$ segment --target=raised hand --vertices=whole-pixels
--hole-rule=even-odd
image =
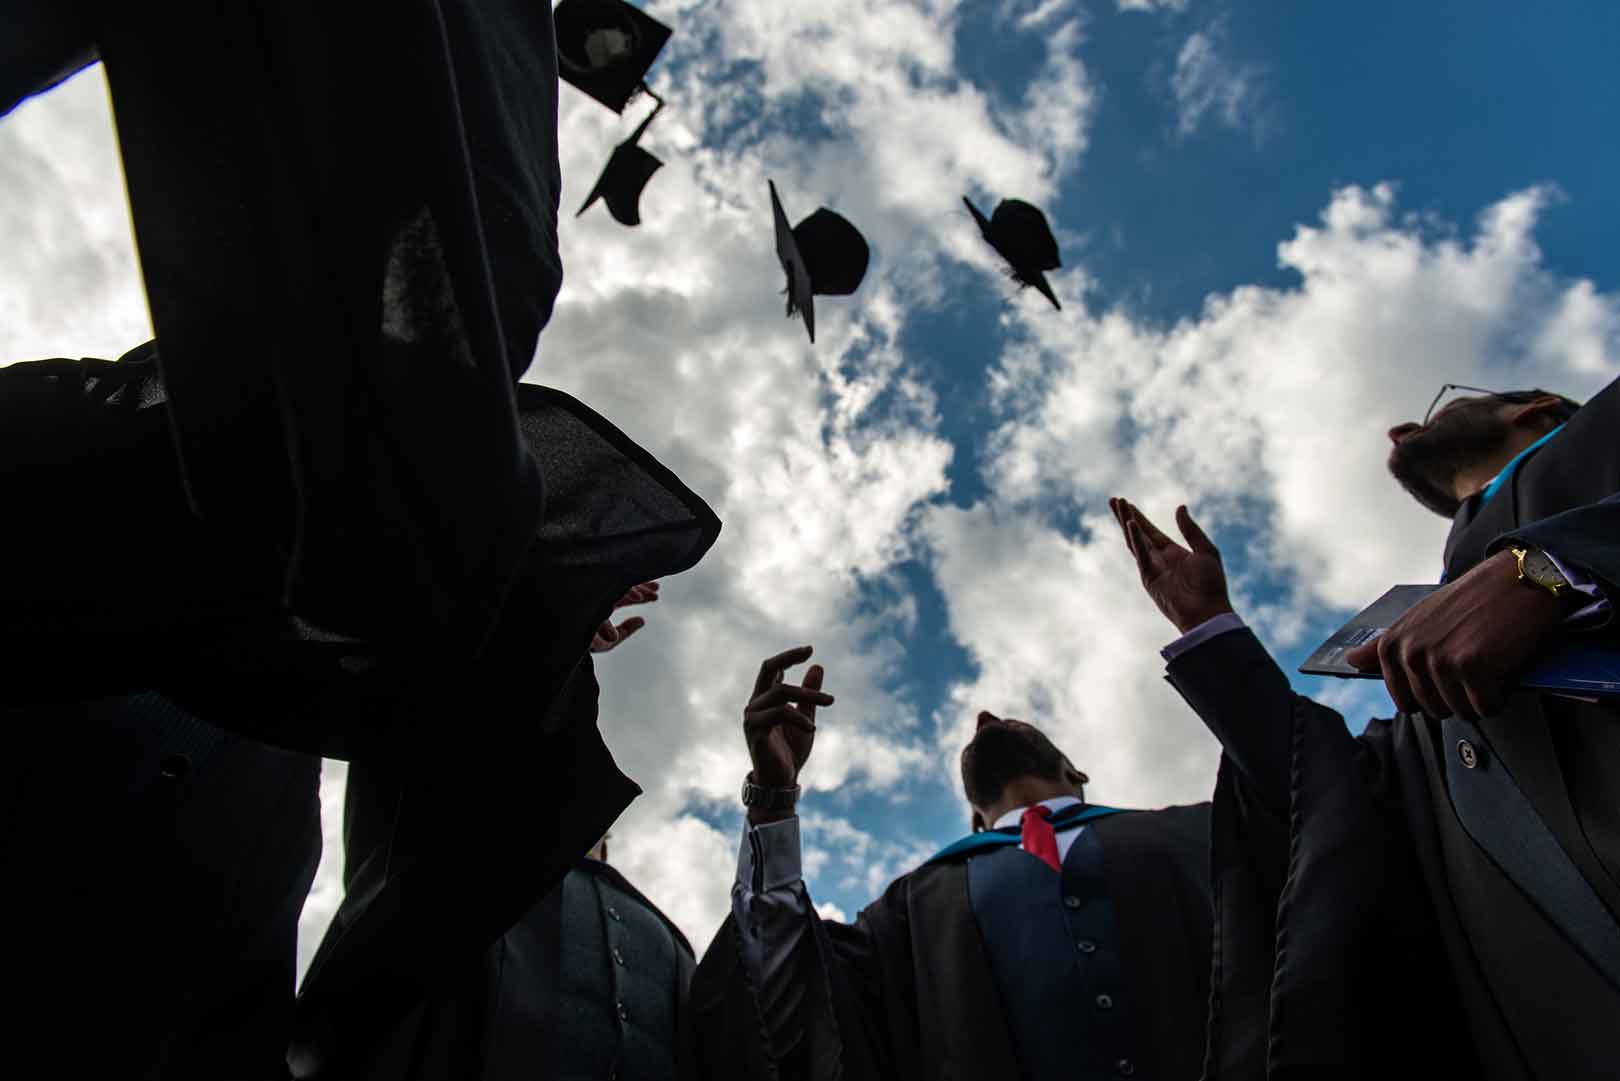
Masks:
[[[594,633],[590,647],[591,653],[604,653],[612,650],[645,625],[645,619],[636,615],[627,619],[615,626],[611,620],[602,622]],[[659,581],[647,581],[632,587],[613,604],[615,610],[626,606],[656,602],[660,585]]]
[[[1217,615],[1232,612],[1220,552],[1183,506],[1177,508],[1176,522],[1188,545],[1184,547],[1169,538],[1135,506],[1122,498],[1111,498],[1108,503],[1123,533],[1127,545],[1137,563],[1144,589],[1163,614],[1184,634]]]
[[[833,696],[822,691],[823,669],[818,665],[808,668],[802,686],[785,683],[786,670],[808,659],[814,649],[803,645],[763,661],[751,697],[744,711],[744,731],[756,783],[767,787],[784,788],[793,786],[814,744],[816,707],[833,704]]]

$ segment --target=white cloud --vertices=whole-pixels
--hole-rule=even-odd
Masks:
[[[1190,0],[1116,0],[1119,11],[1129,11],[1144,12],[1161,11],[1178,13],[1186,10]]]
[[[1229,56],[1230,44],[1223,23],[1217,22],[1204,30],[1191,33],[1179,50],[1169,82],[1176,106],[1178,134],[1183,137],[1193,135],[1208,116],[1233,129],[1249,128],[1259,138],[1263,133],[1262,77],[1257,66],[1236,64]]]
[[[1011,712],[1045,724],[1093,777],[1096,798],[1141,804],[1204,798],[1213,776],[1214,746],[1174,693],[1163,685],[1157,649],[1175,634],[1142,593],[1105,505],[1108,495],[1127,495],[1167,526],[1175,504],[1188,501],[1242,568],[1236,601],[1274,645],[1300,634],[1303,616],[1363,606],[1391,583],[1433,581],[1447,523],[1416,506],[1385,473],[1386,428],[1421,411],[1443,381],[1502,387],[1539,385],[1586,397],[1620,373],[1620,298],[1548,271],[1532,238],[1538,214],[1553,194],[1542,187],[1514,193],[1486,209],[1467,238],[1397,213],[1392,185],[1338,190],[1315,225],[1302,226],[1278,248],[1281,263],[1301,276],[1293,288],[1244,287],[1208,298],[1200,315],[1166,328],[1146,325],[1117,310],[1092,316],[1078,303],[1059,313],[1013,313],[1020,330],[990,375],[993,397],[1004,418],[991,440],[984,470],[993,495],[979,505],[930,511],[928,533],[953,632],[981,669],[977,677],[954,688],[940,728],[963,738],[977,708]],[[1323,689],[1336,704],[1387,710],[1376,682]],[[1268,607],[1244,600],[1268,584],[1286,592]]]
[[[120,162],[103,72],[99,64],[43,96],[23,103],[0,126],[0,253],[0,364],[53,356],[115,358],[152,335],[138,274]]]

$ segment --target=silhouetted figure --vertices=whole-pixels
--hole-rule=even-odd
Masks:
[[[753,768],[742,789],[749,811],[732,896],[734,910],[700,962],[692,990],[702,1076],[713,1079],[1022,1078],[1028,1081],[1146,1077],[1192,1081],[1203,1063],[1211,959],[1208,804],[1131,812],[1085,803],[1085,775],[1034,726],[981,711],[975,735],[961,753],[961,772],[976,831],[895,881],[849,925],[819,917],[802,877],[797,801],[799,773],[812,751],[818,708],[830,705],[819,666],[811,666],[801,687],[784,682],[784,672],[811,655],[805,646],[765,661],[742,719]]]
[[[869,247],[860,232],[843,216],[823,206],[794,226],[790,226],[773,181],[769,182],[778,258],[787,276],[786,313],[789,317],[801,312],[811,343],[815,340],[813,295],[851,295],[863,280],[870,257]]]
[[[471,1081],[528,1078],[583,1081],[614,1077],[642,1081],[696,1081],[687,993],[695,963],[688,941],[660,910],[610,864],[606,836],[568,872],[561,884],[528,910],[480,958],[446,972],[424,1000],[382,1038],[349,1062],[334,1063],[319,1075],[353,1081]],[[346,885],[363,890],[363,877],[349,875],[370,861],[370,846],[383,839],[372,825],[386,814],[398,790],[376,770],[353,776],[345,806]],[[628,640],[645,622],[638,616],[615,625],[605,621],[592,641],[592,653],[606,653]],[[621,599],[620,607],[657,600],[658,582],[641,583]]]
[[[1209,1078],[1431,1076],[1598,1081],[1615,1076],[1620,1008],[1620,715],[1613,697],[1586,702],[1517,686],[1515,674],[1538,646],[1564,634],[1593,634],[1620,650],[1606,623],[1620,594],[1620,385],[1617,381],[1583,406],[1537,389],[1465,398],[1424,419],[1391,428],[1390,471],[1427,507],[1453,517],[1444,555],[1446,585],[1400,616],[1378,639],[1348,651],[1347,662],[1382,675],[1400,713],[1353,734],[1338,713],[1292,692],[1288,677],[1230,608],[1218,551],[1183,511],[1178,516],[1188,547],[1170,540],[1134,507],[1114,501],[1150,595],[1185,637],[1166,649],[1168,678],[1224,745],[1213,827],[1219,948]],[[1370,597],[1389,583],[1368,583]]]
[[[1017,199],[1003,199],[988,220],[965,195],[963,200],[987,242],[1007,261],[1009,276],[1022,287],[1033,287],[1049,300],[1057,310],[1061,307],[1043,272],[1061,268],[1061,262],[1056,241],[1043,213],[1031,204]]]
[[[427,0],[377,12],[307,0],[210,4],[183,0],[165,6],[24,4],[6,34],[0,110],[101,56],[106,65],[146,291],[161,349],[157,391],[119,391],[96,364],[59,360],[14,376],[1,432],[0,506],[37,528],[0,530],[0,564],[23,596],[0,606],[0,639],[9,667],[0,702],[31,709],[153,692],[204,722],[276,746],[393,769],[402,786],[381,858],[344,902],[296,1003],[292,1064],[303,1072],[368,1041],[412,1006],[445,968],[477,957],[565,874],[635,794],[595,732],[595,683],[583,658],[594,629],[629,586],[695,564],[719,526],[700,499],[605,419],[564,395],[520,385],[559,290],[556,42],[548,4]],[[610,32],[585,34],[585,60],[610,64],[625,51]],[[87,865],[84,880],[119,904],[141,884],[105,880]],[[198,854],[213,876],[233,873],[235,857],[223,847]],[[89,971],[96,962],[69,940],[56,962]],[[149,726],[130,754],[168,746]],[[275,819],[270,837],[300,825],[302,812]],[[292,842],[288,875],[300,874],[306,854]],[[116,770],[97,791],[122,792]]]

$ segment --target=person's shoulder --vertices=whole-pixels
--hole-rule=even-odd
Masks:
[[[1128,817],[1138,819],[1137,824],[1140,828],[1182,831],[1190,829],[1207,830],[1211,817],[1212,802],[1207,801],[1189,804],[1169,805],[1157,808],[1139,810],[1128,816],[1112,816],[1120,818]]]

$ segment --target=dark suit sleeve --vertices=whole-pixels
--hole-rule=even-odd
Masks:
[[[1495,552],[1513,543],[1539,548],[1550,553],[1567,565],[1593,575],[1612,602],[1620,598],[1620,517],[1620,493],[1596,503],[1550,516],[1499,537],[1491,543],[1489,550]]]
[[[791,1047],[768,1051],[766,1029],[759,1012],[759,998],[744,963],[735,915],[729,916],[705,952],[692,981],[689,1003],[692,1055],[697,1075],[715,1081],[828,1081],[893,1076],[881,1066],[884,1057],[879,1036],[889,1012],[882,974],[881,947],[868,909],[852,926],[821,919],[812,909],[805,914],[807,933],[800,938],[790,967],[793,1041]]]
[[[1176,657],[1168,666],[1167,678],[1219,740],[1248,797],[1267,812],[1279,818],[1286,817],[1289,804],[1290,747],[1296,698],[1283,672],[1251,631],[1246,628],[1215,636]]]

